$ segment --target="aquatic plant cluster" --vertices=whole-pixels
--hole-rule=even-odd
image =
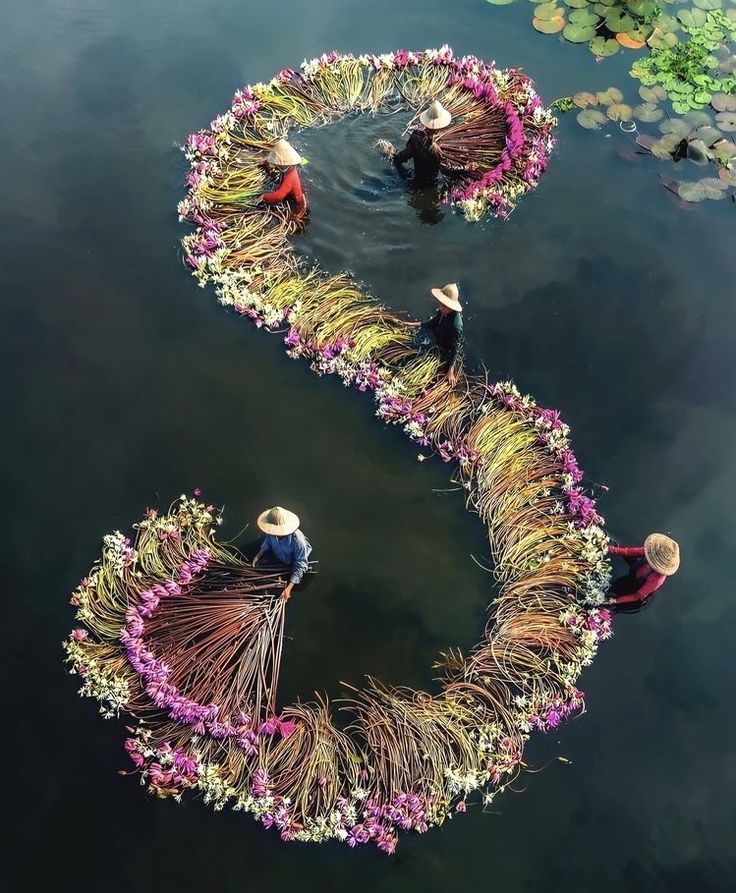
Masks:
[[[487,214],[506,217],[523,194],[534,188],[545,169],[553,143],[552,130],[556,120],[539,98],[529,77],[516,69],[499,70],[472,55],[456,58],[449,46],[417,52],[401,51],[356,57],[333,52],[303,64],[299,73],[286,68],[267,84],[250,85],[236,92],[230,111],[214,120],[209,129],[191,135],[186,147],[201,159],[192,176],[191,205],[184,205],[184,215],[189,218],[207,202],[207,187],[210,180],[220,189],[232,187],[243,206],[251,204],[250,184],[263,182],[259,163],[267,144],[293,127],[312,127],[334,122],[351,113],[375,113],[388,105],[418,112],[430,101],[438,98],[456,119],[437,139],[447,161],[453,168],[453,188],[446,198],[470,220],[478,220]],[[201,240],[200,251],[216,251],[218,239]]]
[[[481,641],[468,655],[452,650],[439,659],[440,687],[433,693],[389,686],[372,679],[340,700],[340,722],[326,699],[277,708],[276,693],[283,634],[282,568],[253,568],[232,548],[216,542],[217,510],[184,496],[164,515],[150,509],[137,525],[134,542],[118,532],[105,538],[101,558],[72,596],[80,625],[64,644],[70,668],[84,679],[80,693],[98,698],[105,717],[125,713],[138,719],[124,745],[136,773],[155,796],[179,798],[188,790],[216,808],[245,811],[286,840],[319,842],[336,838],[354,848],[369,843],[390,854],[401,831],[425,832],[476,802],[487,807],[521,772],[524,745],[532,732],[552,730],[585,706],[577,680],[611,630],[610,614],[600,606],[609,583],[606,534],[558,411],[542,407],[509,382],[489,383],[486,377],[463,373],[451,387],[436,352],[418,353],[414,343],[415,322],[382,306],[347,275],[329,276],[295,255],[288,240],[295,224],[288,214],[254,207],[264,183],[258,160],[271,140],[293,126],[316,126],[355,109],[372,109],[397,90],[414,109],[439,94],[446,104],[484,102],[463,82],[482,63],[459,60],[446,49],[357,59],[332,54],[304,65],[301,78],[287,70],[269,84],[238,91],[232,111],[187,141],[189,193],[178,212],[198,229],[183,239],[186,261],[201,286],[213,283],[220,301],[265,330],[281,333],[289,356],[306,360],[319,375],[332,375],[374,397],[377,415],[456,468],[470,507],[486,525],[499,593]],[[538,105],[528,113],[541,122],[524,140],[548,139],[549,118]],[[522,83],[518,74],[492,72],[498,96]],[[489,209],[493,201],[484,185],[477,201]],[[534,103],[533,90],[525,86],[525,108]]]
[[[544,34],[560,33],[570,43],[586,42],[599,61],[624,47],[645,52],[632,64],[629,74],[640,82],[639,96],[644,102],[631,101],[618,86],[561,98],[551,105],[558,112],[580,109],[576,119],[585,128],[596,131],[613,120],[627,133],[638,133],[636,143],[657,158],[677,162],[687,160],[702,166],[711,163],[716,171],[697,180],[661,176],[662,184],[686,203],[730,198],[736,202],[736,144],[732,135],[736,129],[736,0],[594,0],[566,0],[558,6],[555,0],[535,6],[533,27]],[[639,131],[638,121],[647,124],[658,122],[659,135]],[[514,0],[488,0],[499,6]],[[671,117],[670,108],[680,117]]]

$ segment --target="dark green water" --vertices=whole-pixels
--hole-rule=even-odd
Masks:
[[[456,278],[466,299],[470,349],[499,378],[510,376],[571,422],[578,454],[591,479],[611,485],[601,504],[613,536],[636,542],[652,529],[671,531],[682,544],[682,569],[645,613],[616,620],[616,635],[583,678],[589,713],[527,750],[532,766],[565,755],[500,799],[493,815],[475,811],[424,837],[405,837],[393,859],[339,846],[287,846],[237,814],[149,801],[133,781],[115,775],[123,760],[120,723],[102,721],[62,669],[60,643],[73,622],[67,595],[98,553],[100,536],[197,485],[226,509],[226,534],[234,534],[265,505],[280,501],[299,511],[320,560],[320,580],[291,605],[282,694],[290,699],[373,673],[390,682],[430,685],[432,659],[442,647],[476,641],[491,585],[469,556],[488,561],[484,537],[438,463],[418,463],[414,446],[372,420],[370,403],[284,358],[281,344],[225,312],[185,272],[176,256],[183,159],[171,146],[227,107],[234,88],[332,48],[360,52],[441,45],[528,69],[546,99],[623,80],[626,59],[596,65],[590,54],[532,32],[528,4],[493,9],[481,0],[256,4],[231,0],[44,0],[18,5],[3,0],[0,36],[0,249],[3,261],[0,373],[5,614],[5,820],[12,825],[4,874],[12,891],[404,891],[729,891],[736,888],[736,778],[733,657],[736,472],[734,205],[727,202],[680,212],[657,182],[655,162],[632,155],[629,136],[584,133],[571,118],[561,120],[559,146],[542,185],[507,223],[471,227],[449,214],[436,226],[423,225],[370,146],[386,123],[358,121],[305,136],[312,225],[300,245],[332,269],[350,268],[389,304],[425,313],[427,286]]]

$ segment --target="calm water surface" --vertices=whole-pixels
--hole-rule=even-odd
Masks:
[[[258,4],[232,0],[41,0],[20,5],[0,0],[0,248],[3,258],[1,368],[6,680],[6,822],[12,823],[10,889],[73,891],[443,891],[729,891],[736,888],[733,627],[734,507],[736,500],[733,203],[679,211],[657,182],[655,162],[635,156],[625,134],[590,134],[563,118],[558,149],[543,184],[507,223],[471,227],[450,213],[431,226],[370,146],[381,135],[398,141],[402,118],[359,119],[296,138],[307,155],[312,224],[298,245],[330,270],[350,269],[390,305],[428,314],[427,287],[455,278],[464,290],[470,355],[561,411],[573,427],[577,451],[592,480],[609,484],[601,503],[613,536],[636,542],[652,529],[671,530],[683,546],[682,570],[646,612],[617,620],[615,636],[583,679],[590,712],[526,752],[534,768],[564,754],[502,798],[490,816],[475,811],[426,838],[404,838],[396,858],[339,847],[286,846],[237,814],[149,801],[133,781],[115,775],[123,762],[120,723],[103,723],[62,670],[59,644],[72,624],[67,594],[98,553],[100,536],[197,485],[226,509],[226,534],[235,535],[265,505],[280,501],[299,510],[322,564],[319,582],[290,604],[283,697],[306,696],[373,673],[390,682],[431,686],[431,662],[441,648],[476,641],[490,594],[485,537],[439,463],[417,463],[415,446],[373,421],[370,403],[286,360],[279,343],[224,312],[185,272],[176,256],[183,159],[172,146],[227,106],[234,88],[332,48],[358,52],[442,44],[529,70],[546,99],[623,79],[624,58],[597,65],[589,54],[532,32],[528,4],[495,9],[480,0]]]

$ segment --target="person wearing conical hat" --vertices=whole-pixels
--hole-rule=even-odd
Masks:
[[[276,169],[284,172],[278,189],[265,193],[260,197],[263,202],[270,204],[292,199],[296,205],[298,211],[304,212],[307,206],[306,199],[296,166],[302,162],[301,156],[287,140],[279,138],[262,164],[269,171]]]
[[[296,514],[279,506],[262,511],[257,520],[258,526],[265,536],[259,550],[252,563],[255,567],[266,552],[270,552],[276,561],[291,568],[289,580],[282,593],[282,597],[287,602],[291,596],[294,586],[299,584],[308,568],[308,559],[313,547],[299,528],[300,520]]]
[[[610,589],[613,595],[606,603],[617,606],[629,604],[643,604],[655,592],[660,588],[667,578],[677,572],[680,562],[679,545],[675,540],[661,533],[652,533],[646,539],[642,547],[623,547],[611,544],[608,548],[609,553],[623,558],[629,565],[629,573],[615,581]]]
[[[408,177],[403,165],[412,159],[414,168],[413,185],[423,187],[435,184],[441,169],[441,152],[435,140],[438,135],[451,123],[452,118],[450,113],[437,99],[418,117],[422,126],[411,133],[404,149],[391,157],[401,176]]]
[[[459,300],[459,290],[457,284],[450,283],[441,288],[432,288],[430,292],[436,303],[437,308],[434,316],[420,324],[420,345],[437,345],[447,369],[447,379],[452,387],[456,383],[461,359],[461,353],[464,340],[463,327],[462,306]]]

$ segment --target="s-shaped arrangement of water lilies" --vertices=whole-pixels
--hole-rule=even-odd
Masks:
[[[238,92],[232,113],[188,140],[190,194],[179,210],[199,228],[184,240],[187,259],[201,285],[213,282],[220,300],[265,330],[281,330],[290,357],[306,359],[318,374],[338,375],[345,384],[373,395],[379,419],[402,426],[407,435],[455,467],[467,493],[467,503],[487,529],[499,594],[480,642],[468,655],[449,649],[436,666],[442,674],[435,692],[392,687],[370,678],[361,690],[346,690],[336,715],[325,697],[289,706],[276,704],[276,685],[281,649],[284,602],[274,597],[283,585],[278,570],[253,568],[232,548],[217,544],[215,509],[184,497],[162,516],[149,510],[132,540],[119,533],[106,537],[101,558],[73,595],[80,624],[65,645],[71,669],[83,677],[82,693],[98,698],[107,717],[123,712],[139,720],[124,745],[148,789],[161,797],[196,792],[216,808],[244,810],[288,840],[318,842],[337,838],[353,847],[371,842],[392,853],[400,831],[424,832],[474,803],[486,806],[521,772],[523,747],[533,730],[548,731],[584,707],[577,680],[611,630],[609,613],[600,607],[608,586],[607,538],[558,412],[540,406],[510,383],[463,373],[452,387],[435,352],[417,353],[413,325],[403,314],[386,309],[345,275],[328,276],[294,255],[288,240],[290,219],[252,206],[264,179],[256,160],[267,144],[291,125],[316,126],[352,109],[371,108],[397,89],[416,108],[439,93],[448,107],[478,103],[483,77],[530,109],[536,98],[528,79],[517,73],[498,73],[475,60],[457,60],[443,50],[356,59],[335,54],[305,65],[299,78],[289,71],[267,85]],[[539,140],[549,143],[549,120],[538,104],[523,119],[522,141],[528,160]],[[491,208],[490,186],[481,186],[479,203]]]

